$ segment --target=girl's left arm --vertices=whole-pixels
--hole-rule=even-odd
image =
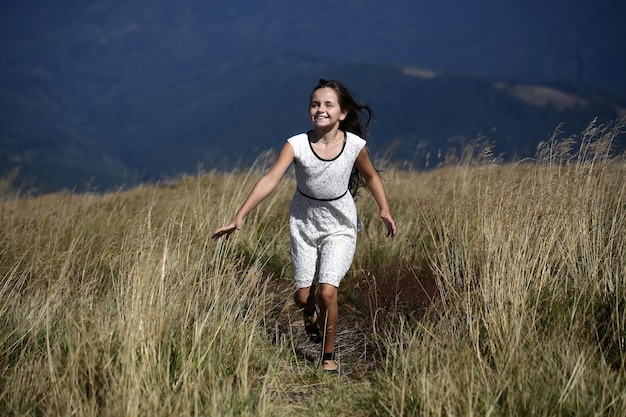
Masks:
[[[355,165],[363,177],[377,204],[380,210],[380,217],[384,223],[388,231],[387,236],[394,237],[397,233],[396,225],[391,215],[382,181],[378,173],[374,167],[370,159],[366,148],[364,147],[360,152],[356,160]]]

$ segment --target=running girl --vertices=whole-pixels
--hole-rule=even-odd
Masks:
[[[291,253],[296,291],[294,297],[295,304],[303,310],[306,331],[313,338],[319,337],[322,343],[322,369],[337,374],[338,367],[334,354],[335,335],[338,318],[337,292],[341,281],[350,268],[355,251],[358,219],[353,197],[360,185],[366,185],[379,207],[381,219],[386,227],[388,236],[396,236],[396,226],[390,212],[383,184],[368,155],[365,139],[372,114],[371,108],[358,102],[350,91],[341,82],[321,80],[311,93],[309,113],[314,130],[290,137],[282,148],[274,165],[256,184],[230,223],[214,232],[211,236],[215,239],[241,229],[245,217],[274,190],[293,161],[295,168],[297,187],[290,206],[290,229]]]

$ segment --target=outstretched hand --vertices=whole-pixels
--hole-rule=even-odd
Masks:
[[[393,237],[397,234],[397,230],[396,225],[390,213],[381,213],[380,217],[384,223],[387,229],[387,236],[389,237]]]
[[[237,224],[235,221],[232,222],[225,226],[215,230],[211,237],[215,240],[225,235],[227,238],[234,232],[241,229],[241,224]]]

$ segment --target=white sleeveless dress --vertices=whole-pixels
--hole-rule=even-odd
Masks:
[[[306,132],[292,137],[287,140],[293,148],[297,188],[291,203],[290,212],[291,256],[294,270],[294,280],[297,288],[305,288],[311,286],[314,281],[330,284],[337,287],[351,266],[356,246],[357,222],[357,213],[353,197],[348,190],[349,178],[358,155],[367,142],[353,133],[346,132],[344,146],[339,156],[329,160],[324,159],[315,154]]]

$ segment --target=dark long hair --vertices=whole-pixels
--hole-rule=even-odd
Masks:
[[[355,99],[354,95],[347,87],[337,80],[328,80],[320,79],[317,85],[313,90],[313,92],[321,88],[331,88],[336,92],[341,110],[347,110],[347,116],[339,123],[339,129],[348,132],[350,132],[366,140],[370,123],[373,117],[373,109],[367,104],[361,103]],[[354,197],[358,196],[358,189],[367,185],[357,168],[353,167],[349,183],[349,188],[350,192]]]

